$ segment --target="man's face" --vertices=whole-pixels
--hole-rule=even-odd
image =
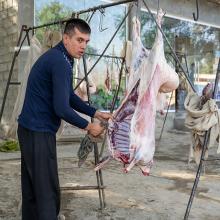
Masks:
[[[76,28],[74,28],[74,31],[72,36],[70,36],[66,34],[63,35],[63,41],[64,45],[68,52],[71,56],[78,59],[81,58],[85,51],[87,45],[90,39],[90,34],[83,33],[81,32]]]

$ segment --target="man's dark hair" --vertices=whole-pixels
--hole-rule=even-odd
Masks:
[[[92,33],[91,32],[90,25],[89,27],[88,23],[81,19],[77,18],[74,18],[66,22],[65,28],[64,30],[64,34],[66,34],[70,36],[73,35],[74,31],[74,28],[77,28],[80,32],[88,34]]]

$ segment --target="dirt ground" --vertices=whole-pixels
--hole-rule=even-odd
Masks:
[[[156,151],[154,159],[155,163],[152,169],[150,177],[143,176],[138,168],[133,168],[129,174],[122,173],[122,166],[119,162],[113,161],[104,167],[102,171],[105,187],[106,185],[105,193],[106,209],[100,210],[99,199],[97,190],[86,190],[74,191],[68,190],[62,191],[62,201],[61,212],[66,216],[66,220],[172,220],[178,220],[183,219],[191,191],[197,168],[193,161],[188,166],[188,156],[190,141],[190,133],[172,129],[172,121],[168,122],[163,133],[161,141],[157,141]],[[0,220],[21,220],[19,211],[21,194],[20,187],[20,153],[0,153]],[[213,162],[206,162],[205,171],[203,170],[202,174],[191,209],[189,219],[196,220],[220,220],[220,162],[217,161]],[[80,143],[73,143],[69,144],[59,144],[57,148],[58,154],[60,186],[79,185],[96,185],[96,176],[93,170],[94,166],[93,154],[91,154],[83,166],[78,169],[77,151]],[[156,140],[160,136],[163,117],[157,117]],[[208,159],[218,157],[215,153],[217,149],[213,149]]]

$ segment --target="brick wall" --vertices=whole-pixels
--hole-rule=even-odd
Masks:
[[[5,90],[7,82],[14,52],[14,48],[16,45],[18,38],[18,0],[0,0],[0,108],[2,105],[3,97]],[[15,85],[11,85],[7,96],[7,100],[5,106],[1,125],[1,129],[5,127],[11,116],[16,98],[17,92],[19,87]],[[14,70],[11,81],[17,81],[18,75],[18,65],[16,61],[14,68]]]

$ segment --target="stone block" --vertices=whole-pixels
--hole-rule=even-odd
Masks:
[[[4,63],[0,64],[0,72],[8,70],[7,69],[7,63]]]
[[[3,75],[0,71],[0,81],[1,83],[4,79]],[[1,92],[1,86],[0,88],[0,94]],[[1,85],[1,84],[0,83],[0,85]]]
[[[9,75],[9,71],[6,71],[3,77],[4,81],[7,82],[8,80]]]
[[[12,26],[12,22],[10,21],[8,17],[4,18],[2,21],[3,27],[7,29],[8,28]]]
[[[11,62],[12,60],[12,55],[8,53],[8,54],[1,55],[0,58],[0,63],[7,62]]]
[[[8,54],[9,52],[9,48],[8,48],[4,46],[0,47],[0,55]]]
[[[14,70],[11,78],[11,81],[16,82],[18,81],[18,71]]]
[[[11,16],[10,18],[13,24],[13,25],[17,25],[18,21],[18,19],[17,15],[13,15],[15,16]]]
[[[4,44],[4,45],[15,46],[16,46],[17,42],[17,34],[8,34],[8,36],[4,38],[4,42],[3,40]],[[16,31],[15,33],[17,33]]]
[[[7,36],[7,32],[4,30],[0,30],[0,38],[4,38],[3,39]]]
[[[5,89],[5,83],[3,77],[4,79],[4,75],[0,73],[1,80],[0,81],[0,95],[2,95],[2,93]]]
[[[17,25],[13,25],[9,27],[8,26],[7,33],[8,35],[13,34],[17,34],[18,32],[18,26]]]
[[[7,12],[5,11],[1,11],[0,14],[0,20],[6,19],[7,17]]]
[[[3,32],[5,32],[5,29],[2,25],[1,23],[0,29],[0,33]]]
[[[10,46],[9,49],[9,53],[14,54],[15,50],[15,46],[16,48],[15,44],[16,45],[15,43],[14,46]]]
[[[17,16],[18,12],[18,8],[14,7],[12,7],[8,9],[8,15],[9,17],[13,16]]]

